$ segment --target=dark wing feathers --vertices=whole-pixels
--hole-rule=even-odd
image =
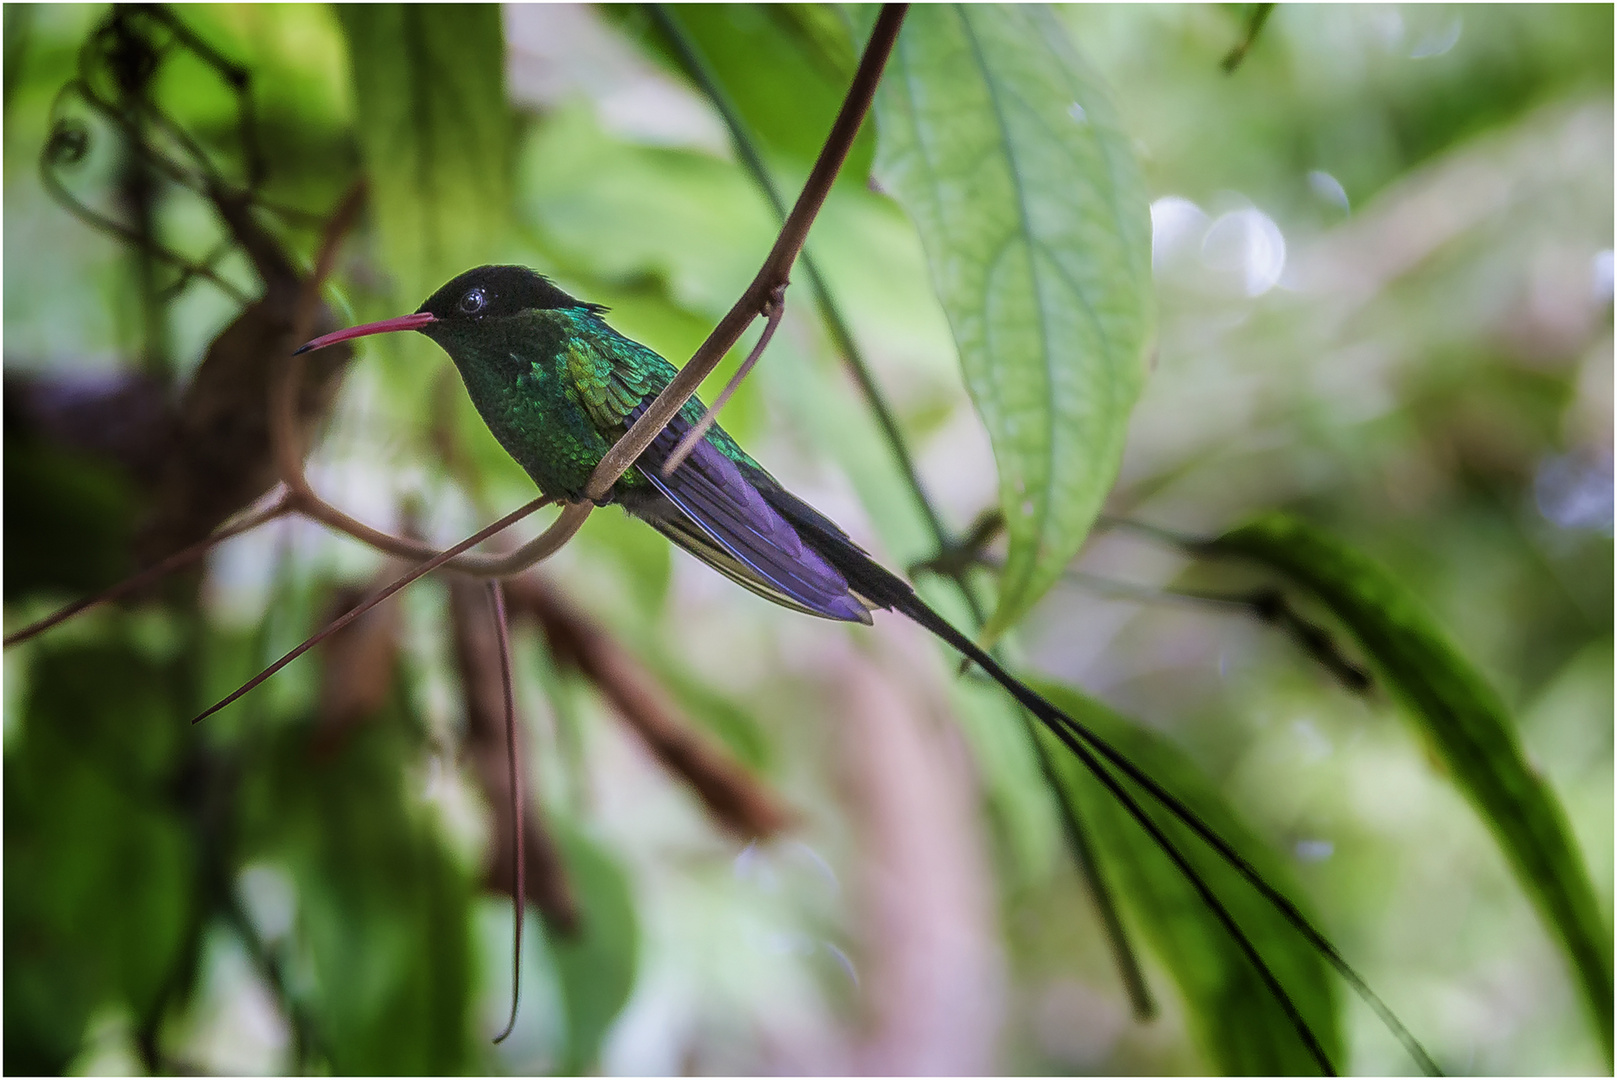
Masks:
[[[771,480],[758,486],[762,496],[796,531],[806,544],[815,549],[848,583],[851,590],[867,607],[902,609],[915,592],[909,583],[878,564],[835,523]]]
[[[679,545],[753,591],[786,606],[827,618],[870,623],[868,608],[850,590],[847,578],[813,547],[805,544],[797,529],[772,504],[759,487],[785,493],[761,470],[752,477],[705,438],[670,477],[662,477],[661,467],[691,424],[678,416],[637,460],[637,469],[664,497],[625,500],[625,507],[654,526]],[[635,409],[630,422],[643,410]]]

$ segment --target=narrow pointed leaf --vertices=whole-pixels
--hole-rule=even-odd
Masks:
[[[1525,759],[1513,721],[1502,699],[1448,638],[1414,594],[1373,561],[1334,538],[1285,514],[1273,513],[1222,536],[1209,547],[1214,552],[1243,556],[1279,571],[1316,593],[1357,639],[1448,768],[1449,774],[1492,830],[1512,868],[1568,956],[1610,1060],[1612,1052],[1613,978],[1611,935],[1563,809],[1552,790]]]
[[[1286,1015],[1229,933],[1153,840],[1063,745],[1041,727],[1037,733],[1049,756],[1059,796],[1086,824],[1124,909],[1174,979],[1185,1002],[1195,1037],[1217,1070],[1232,1075],[1314,1074],[1318,1068]],[[1305,1017],[1333,1064],[1345,1069],[1338,994],[1325,962],[1267,902],[1186,829],[1129,784],[1152,817],[1220,897]],[[1307,913],[1280,857],[1241,821],[1202,772],[1170,744],[1078,692],[1057,684],[1039,683],[1039,692],[1112,744],[1177,795]]]
[[[878,95],[877,180],[904,206],[920,233],[936,291],[950,321],[968,387],[993,444],[1010,545],[998,605],[986,632],[990,637],[1015,623],[1047,590],[1082,543],[1119,468],[1129,415],[1142,386],[1153,323],[1149,210],[1143,180],[1106,95],[1055,18],[1043,7],[917,6],[910,13]]]

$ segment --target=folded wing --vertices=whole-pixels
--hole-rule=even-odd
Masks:
[[[662,475],[662,466],[691,425],[678,416],[637,460],[637,469],[662,496],[625,500],[625,507],[697,557],[758,594],[790,608],[826,618],[871,623],[868,607],[851,592],[847,578],[802,539],[797,530],[762,494],[754,480],[772,484],[762,473],[754,478],[705,438],[668,478]]]

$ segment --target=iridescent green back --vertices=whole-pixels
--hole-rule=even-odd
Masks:
[[[422,330],[448,351],[461,373],[471,399],[494,436],[546,494],[568,499],[581,497],[591,471],[626,428],[628,414],[667,385],[677,370],[654,351],[617,333],[592,311],[575,309],[532,309],[510,318],[471,324],[438,323]],[[707,441],[732,461],[762,470],[717,424],[707,434]],[[618,481],[616,492],[646,487],[648,482],[633,469]],[[680,414],[693,423],[705,412],[700,399],[692,398]]]

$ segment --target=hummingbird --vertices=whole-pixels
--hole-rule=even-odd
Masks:
[[[922,601],[908,582],[881,566],[838,525],[789,491],[715,423],[685,459],[664,475],[669,457],[706,413],[702,402],[693,396],[598,503],[616,504],[733,581],[782,606],[823,619],[872,624],[872,611],[891,610],[924,627],[986,673],[1050,731],[1171,857],[1250,959],[1323,1069],[1333,1071],[1324,1051],[1285,991],[1228,911],[1116,774],[1121,774],[1180,821],[1253,885],[1360,993],[1381,1004],[1318,930],[1197,814],[1085,725],[1059,709]],[[616,332],[605,320],[606,307],[575,298],[531,268],[494,264],[466,271],[439,288],[412,314],[335,331],[302,345],[298,354],[373,334],[414,330],[439,344],[456,365],[471,400],[495,438],[547,496],[574,503],[583,500],[591,471],[677,373],[657,352]]]
[[[486,266],[466,271],[437,290],[415,313],[329,333],[301,347],[299,354],[372,334],[413,330],[438,343],[452,359],[479,414],[499,443],[547,496],[570,502],[582,500],[593,468],[677,373],[657,352],[620,334],[605,321],[606,307],[574,298],[541,274],[523,266]],[[922,605],[907,582],[881,567],[836,524],[790,492],[715,423],[686,459],[665,476],[666,459],[706,411],[694,396],[599,503],[616,504],[704,562],[752,591],[784,607],[827,619],[871,624],[871,611],[888,608],[927,622],[942,621]]]
[[[582,501],[593,468],[677,373],[673,365],[653,350],[620,334],[605,321],[606,307],[573,297],[537,271],[516,265],[488,265],[466,271],[439,288],[414,313],[327,333],[300,347],[299,354],[366,336],[399,331],[420,332],[442,347],[458,369],[470,399],[495,438],[547,496],[570,502]],[[1077,741],[1087,742],[1131,777],[1139,772],[1128,761],[1001,666],[994,658],[922,601],[908,582],[881,566],[838,525],[786,489],[718,424],[712,425],[690,454],[665,476],[665,462],[706,411],[694,395],[599,503],[617,504],[708,565],[761,596],[790,609],[831,620],[872,624],[872,611],[891,609],[929,630],[987,673],[1081,757],[1090,756]],[[1148,792],[1157,786],[1139,773]]]

